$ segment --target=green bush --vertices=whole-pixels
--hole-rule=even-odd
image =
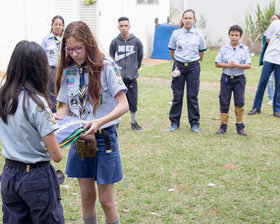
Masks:
[[[272,0],[263,10],[260,5],[258,3],[255,12],[255,14],[251,15],[252,14],[247,14],[245,18],[245,23],[244,38],[246,45],[250,47],[251,52],[259,53],[261,48],[261,39],[264,32],[266,30],[270,23],[270,18],[273,14],[277,14],[277,10],[279,13],[278,6],[275,0]]]

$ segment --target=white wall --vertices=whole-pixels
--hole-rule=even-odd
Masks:
[[[199,19],[202,14],[207,20],[206,25],[207,26],[204,33],[207,38],[207,42],[210,42],[213,46],[220,38],[224,44],[228,42],[228,30],[230,26],[236,24],[241,25],[241,27],[245,28],[245,15],[249,12],[254,15],[257,3],[258,3],[262,6],[266,6],[269,2],[268,0],[187,0],[187,8],[191,8],[195,10],[196,14],[196,18]]]
[[[42,0],[15,0],[11,1],[9,0],[5,1],[1,0],[0,3],[0,7],[1,11],[0,16],[0,25],[1,29],[0,42],[0,70],[5,71],[10,58],[12,52],[16,44],[21,40],[25,39],[36,42],[40,43],[43,36],[42,35],[46,35],[50,30],[50,25],[51,21],[49,20],[50,14],[50,10],[51,5],[50,1]]]
[[[160,0],[160,5],[137,5],[135,0],[120,0],[116,1],[108,0],[97,1],[99,10],[98,13],[98,26],[97,31],[98,35],[97,38],[104,52],[108,54],[111,41],[119,34],[118,25],[118,17],[125,16],[129,18],[131,26],[130,32],[132,33],[140,39],[144,47],[144,53],[146,57],[152,56],[152,51],[155,25],[154,20],[157,16],[161,24],[167,21],[167,16],[169,16],[169,0]]]

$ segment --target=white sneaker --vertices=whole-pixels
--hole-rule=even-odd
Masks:
[[[273,100],[268,100],[270,101],[266,104],[268,105],[272,105],[273,104]]]

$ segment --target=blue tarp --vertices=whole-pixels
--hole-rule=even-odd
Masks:
[[[152,58],[163,59],[168,60],[172,60],[172,59],[169,52],[168,45],[171,35],[174,30],[178,29],[178,26],[167,24],[160,24],[159,26],[155,26],[155,31],[153,47],[153,51]]]

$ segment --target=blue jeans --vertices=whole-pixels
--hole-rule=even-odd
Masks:
[[[271,62],[264,61],[263,63],[263,67],[259,83],[255,97],[253,107],[253,109],[260,109],[262,104],[264,93],[270,76],[274,69],[275,81],[275,90],[274,94],[273,111],[276,112],[280,112],[280,66],[279,64],[269,63]]]
[[[268,97],[270,101],[273,101],[274,95],[273,81],[274,77],[274,73],[273,71],[269,79],[267,86],[268,93]]]

